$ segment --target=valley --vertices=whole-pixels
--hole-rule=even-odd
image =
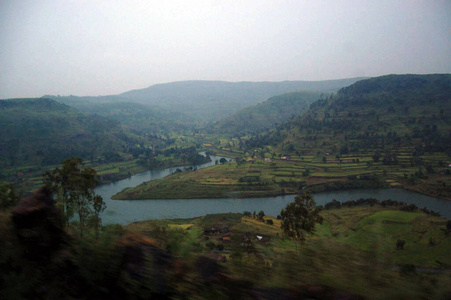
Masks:
[[[391,75],[359,81],[341,89],[335,95],[326,93],[347,81],[260,83],[231,84],[220,82],[188,82],[168,84],[114,96],[92,97],[55,97],[2,101],[2,159],[1,179],[17,183],[25,194],[42,185],[41,175],[66,157],[79,156],[91,167],[97,169],[101,183],[113,182],[146,170],[197,164],[209,161],[197,153],[203,151],[230,157],[232,161],[222,162],[207,170],[184,170],[166,178],[146,183],[119,193],[115,199],[227,198],[260,197],[298,193],[305,190],[313,192],[361,188],[377,188],[392,187],[401,188],[449,200],[451,195],[450,156],[451,151],[450,120],[446,115],[450,110],[450,75]],[[176,107],[175,103],[190,105],[192,94],[197,90],[200,96],[227,94],[247,101],[247,107],[213,124],[202,118],[183,116],[170,108]],[[252,107],[257,98],[271,92],[300,88],[317,87],[324,91],[303,91],[278,95]],[[171,100],[164,109],[148,104],[157,101],[158,97]],[[215,114],[207,105],[202,112],[210,117]],[[222,102],[235,108],[236,102]],[[252,93],[259,96],[247,98]]]
[[[324,98],[312,103],[309,110],[283,123],[254,135],[206,135],[203,146],[215,153],[232,157],[236,160],[208,170],[175,174],[159,181],[146,183],[118,194],[117,199],[197,198],[252,197],[297,193],[306,189],[312,192],[358,188],[398,187],[450,200],[451,187],[449,163],[451,150],[450,121],[445,112],[450,111],[450,75],[433,75],[421,76],[408,75],[404,76],[388,76],[361,81],[339,91],[337,95]],[[235,127],[241,123],[234,121]],[[379,103],[384,99],[384,105]]]
[[[391,75],[361,80],[337,88],[342,81],[315,83],[320,90],[295,90],[305,85],[293,82],[256,84],[242,83],[232,92],[234,84],[203,82],[182,82],[111,96],[96,97],[48,96],[42,98],[1,100],[1,186],[0,232],[5,238],[0,243],[2,251],[0,283],[9,282],[0,289],[0,296],[48,294],[106,298],[131,296],[185,298],[202,292],[202,299],[225,298],[265,299],[282,295],[289,299],[306,297],[322,299],[345,296],[350,299],[420,298],[441,299],[449,295],[450,239],[449,203],[451,192],[451,98],[451,75]],[[388,195],[385,199],[359,196],[352,200],[352,191]],[[287,226],[301,221],[301,238],[294,238]],[[298,210],[288,210],[300,199],[311,199],[310,206],[304,202]],[[197,91],[203,100],[190,110],[193,94]],[[71,162],[84,162],[70,172]],[[435,198],[409,193],[400,189],[431,196]],[[77,155],[81,160],[66,160]]]
[[[438,300],[451,299],[451,1],[352,1],[216,1],[102,1],[0,1],[0,299],[129,300],[294,300],[301,299],[332,300]]]

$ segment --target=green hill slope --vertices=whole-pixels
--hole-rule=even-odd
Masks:
[[[83,113],[105,117],[119,121],[121,123],[142,133],[157,134],[167,133],[171,131],[176,131],[184,129],[186,124],[192,124],[191,120],[182,113],[177,113],[169,109],[132,102],[128,99],[122,97],[116,96],[86,97],[68,96],[44,96],[46,97],[75,108]]]
[[[90,160],[107,152],[120,152],[129,144],[134,145],[135,137],[124,129],[118,122],[98,116],[88,116],[68,106],[46,98],[38,99],[13,99],[0,101],[0,130],[1,142],[0,153],[2,166],[46,165],[59,163],[64,159],[71,156],[77,156]]]
[[[309,111],[303,116],[281,126],[288,134],[283,141],[295,143],[298,148],[302,148],[305,142],[307,148],[328,151],[341,154],[358,153],[369,151],[396,151],[403,147],[407,147],[420,153],[427,152],[445,152],[451,155],[451,143],[450,139],[451,119],[449,115],[451,108],[451,75],[390,75],[361,81],[339,91],[337,95],[327,100],[320,100],[312,104]]]
[[[216,133],[223,133],[239,135],[254,134],[273,127],[278,123],[282,123],[308,109],[309,104],[321,97],[322,93],[313,91],[302,91],[304,92],[289,93],[273,97],[264,102],[257,105],[243,109],[233,115],[215,123],[212,131]]]

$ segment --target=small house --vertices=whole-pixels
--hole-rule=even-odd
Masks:
[[[222,238],[222,240],[226,241],[231,240],[232,233],[231,232],[227,232],[229,233],[224,234]]]

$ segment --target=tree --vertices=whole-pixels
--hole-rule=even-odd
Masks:
[[[0,210],[9,208],[13,206],[18,203],[18,198],[13,184],[10,183],[0,182]]]
[[[205,246],[210,250],[215,250],[213,249],[217,246],[216,245],[214,242],[210,241],[206,243]]]
[[[97,195],[95,195],[93,199],[92,206],[93,212],[92,210],[91,222],[96,234],[96,238],[98,238],[98,233],[100,228],[102,224],[102,219],[101,221],[100,213],[104,211],[106,209],[106,205],[101,196]]]
[[[403,248],[406,242],[405,241],[405,240],[398,239],[396,245],[397,250],[403,250]]]
[[[376,151],[373,155],[372,157],[374,162],[379,162],[381,155],[379,151]]]
[[[299,240],[305,240],[305,234],[313,232],[316,223],[322,223],[323,219],[319,214],[320,209],[316,207],[316,203],[312,195],[308,193],[304,193],[296,196],[294,202],[289,203],[280,213],[282,222],[281,227],[285,236],[292,239]]]
[[[239,157],[235,159],[235,160],[237,164],[237,166],[238,166],[246,162],[246,161],[243,157]]]
[[[95,195],[94,190],[98,183],[96,170],[92,168],[83,168],[84,164],[80,158],[73,157],[63,161],[60,168],[56,168],[53,172],[47,171],[44,175],[44,181],[56,197],[57,204],[62,210],[66,225],[68,225],[76,212],[78,216],[78,224],[80,236],[83,237],[87,225],[91,225],[96,231],[96,236],[101,223],[100,214],[106,207],[101,196]]]
[[[264,217],[265,215],[264,211],[261,210],[258,214],[258,218],[259,220],[264,222]]]

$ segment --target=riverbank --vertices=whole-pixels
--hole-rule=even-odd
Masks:
[[[446,200],[451,202],[451,186],[446,184],[443,180],[443,176],[431,175],[428,179],[422,180],[415,184],[412,184],[406,181],[403,182],[402,187],[403,188],[409,191],[438,198]]]
[[[148,170],[161,170],[174,167],[179,167],[183,165],[183,161],[179,159],[162,160],[154,167],[150,168],[140,165],[137,159],[136,160],[106,164],[95,167],[96,171],[98,172],[100,185],[115,182],[124,179],[128,178],[136,174],[144,172]],[[204,160],[199,163],[204,164],[212,161],[207,155]]]
[[[220,165],[215,165],[205,169],[178,173],[159,179],[146,182],[134,187],[126,189],[115,195],[111,198],[118,200],[131,199],[182,199],[205,198],[235,198],[272,196],[284,194],[293,194],[295,191],[291,189],[286,190],[279,185],[275,181],[261,179],[261,171],[246,165],[237,166],[237,162],[230,162]],[[247,174],[255,174],[252,176],[247,176]]]
[[[106,163],[96,163],[86,162],[84,166],[94,168],[99,176],[99,185],[104,185],[120,181],[150,170],[162,170],[174,167],[184,168],[182,159],[166,159],[159,161],[155,167],[150,168],[139,164],[139,159],[128,159],[128,160]],[[44,185],[42,177],[46,171],[52,171],[60,166],[58,165],[49,165],[51,166],[22,167],[5,169],[0,172],[2,180],[14,183],[21,196],[25,196],[29,195],[36,190]],[[204,160],[200,161],[200,164],[205,164],[211,162],[211,160],[208,156],[204,156]],[[192,167],[190,164],[187,168]]]
[[[385,170],[383,166],[374,164],[370,167],[366,167],[366,162],[345,161],[339,164],[316,162],[313,157],[302,160],[250,160],[246,162],[230,162],[220,165],[216,165],[207,169],[177,173],[161,179],[145,182],[133,187],[125,189],[114,195],[113,200],[167,199],[231,198],[254,198],[295,194],[301,191],[319,192],[358,189],[401,188],[444,199],[451,200],[447,191],[451,191],[450,176],[438,178],[433,175],[429,176],[428,179],[402,180]]]

